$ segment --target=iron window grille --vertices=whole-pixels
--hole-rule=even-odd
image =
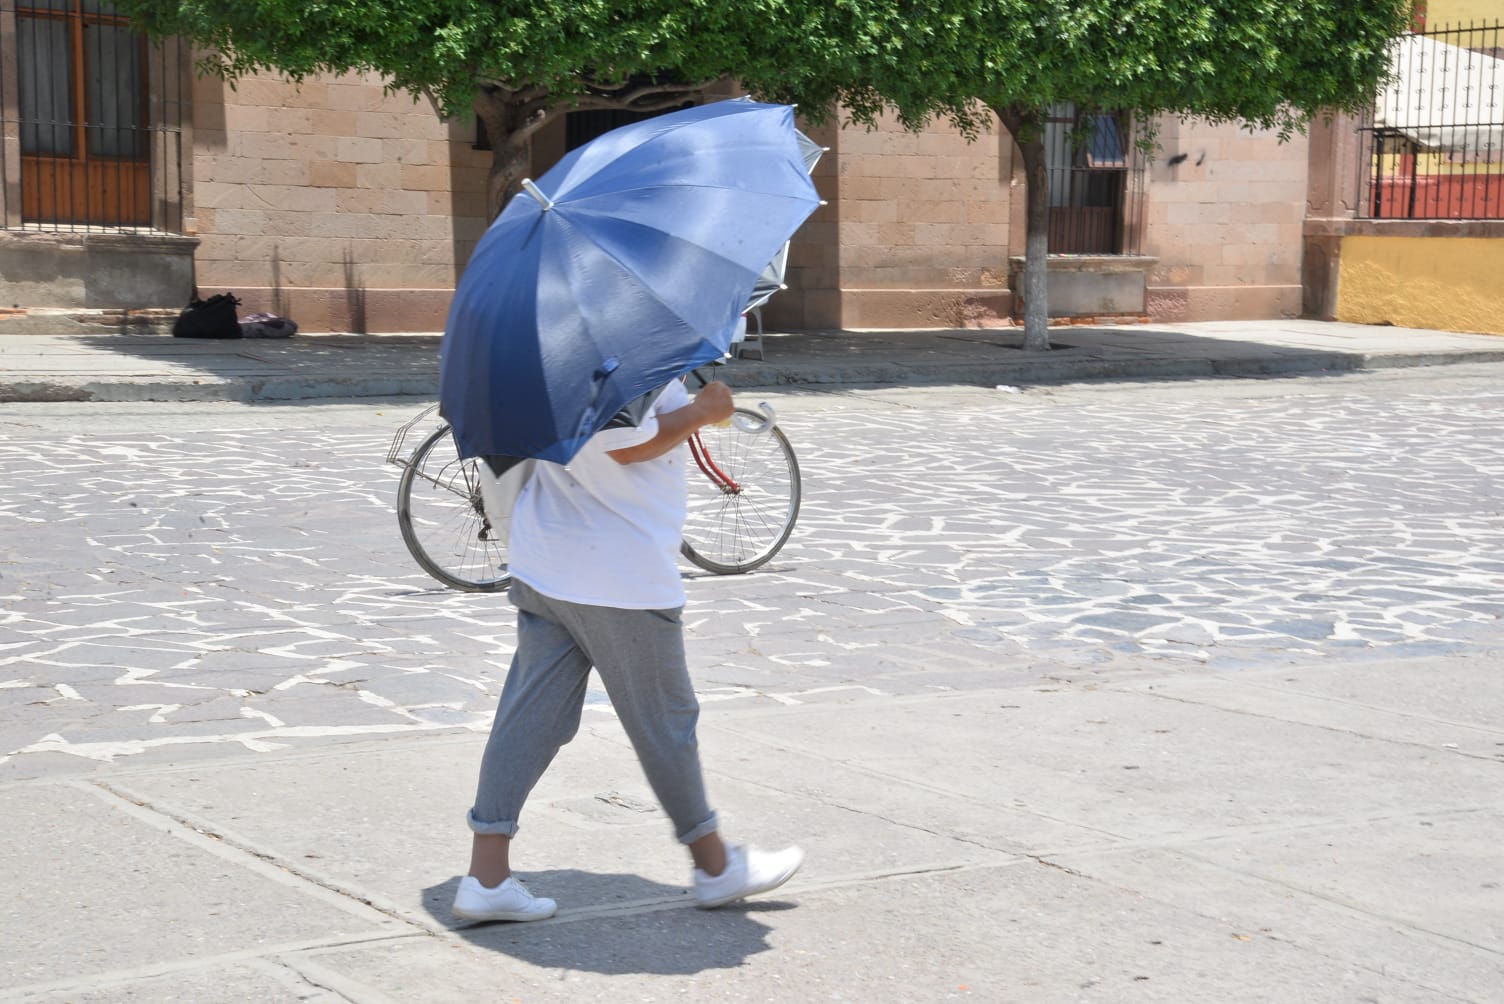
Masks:
[[[1145,159],[1130,117],[1116,111],[1080,110],[1071,103],[1054,104],[1045,122],[1044,144],[1049,181],[1049,250],[1050,254],[1134,255],[1141,254],[1144,224]]]
[[[183,232],[184,179],[182,171],[184,113],[190,97],[186,47],[175,42],[152,45],[104,0],[13,0],[0,11],[0,125],[6,138],[0,163],[0,192],[6,229],[66,232]]]
[[[1497,23],[1416,31],[1395,40],[1391,55],[1392,77],[1359,122],[1359,217],[1378,219],[1504,219],[1504,24]]]

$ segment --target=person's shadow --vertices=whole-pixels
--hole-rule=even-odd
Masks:
[[[689,975],[712,969],[733,968],[770,947],[766,937],[772,929],[754,918],[757,913],[792,909],[794,904],[784,899],[755,899],[706,912],[695,908],[687,888],[663,885],[634,875],[594,873],[569,869],[518,874],[533,892],[559,901],[559,913],[548,921],[468,924],[449,913],[459,877],[423,890],[423,907],[437,922],[479,947],[503,953],[538,967],[615,974]]]

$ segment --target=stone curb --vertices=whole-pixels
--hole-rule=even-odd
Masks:
[[[1113,347],[1082,347],[1078,352],[1030,358],[929,361],[922,352],[889,351],[864,360],[795,359],[791,361],[740,360],[717,371],[717,377],[737,389],[769,389],[961,385],[982,387],[1064,383],[1287,376],[1504,361],[1504,345],[1499,350],[1458,347],[1426,352],[1405,351],[1355,352],[1240,343],[1223,351],[1179,356],[1146,354]],[[437,396],[438,362],[427,341],[414,342],[412,366],[403,366],[388,356],[378,361],[378,371],[342,372],[327,361],[311,364],[294,362],[279,373],[276,359],[264,358],[273,371],[224,376],[210,373],[170,376],[133,373],[48,374],[30,379],[0,377],[0,402],[241,402]]]

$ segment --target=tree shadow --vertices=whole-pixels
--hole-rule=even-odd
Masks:
[[[448,912],[459,881],[458,876],[423,890],[423,906],[434,920],[474,946],[504,954],[543,969],[572,970],[610,975],[635,974],[692,975],[709,970],[734,968],[772,947],[767,939],[773,928],[757,919],[757,914],[793,910],[794,903],[776,898],[751,900],[710,911],[695,909],[688,888],[665,885],[633,875],[557,868],[518,876],[536,893],[559,900],[560,912],[552,919],[536,922],[467,924]]]
[[[322,400],[357,398],[378,399],[435,398],[438,391],[439,336],[426,334],[365,335],[357,334],[299,334],[287,339],[184,339],[156,334],[81,334],[70,345],[70,352],[83,356],[77,363],[81,377],[96,375],[100,385],[121,384],[148,388],[116,400],[164,399],[145,396],[160,380],[167,400],[216,400],[294,404]],[[72,393],[57,400],[106,400],[90,385],[81,383],[61,389]]]
[[[1039,385],[1079,382],[1150,381],[1307,376],[1337,377],[1371,368],[1504,360],[1497,336],[1449,334],[1441,346],[1420,336],[1413,351],[1396,352],[1392,328],[1377,360],[1372,329],[1294,321],[1277,331],[1246,329],[1236,321],[1200,325],[1063,328],[1050,334],[1056,351],[1039,353],[1022,350],[1022,330],[834,331],[766,333],[763,360],[746,359],[713,368],[714,376],[736,388],[835,393],[877,387]],[[146,382],[160,375],[175,378],[180,386],[201,376],[203,385],[186,399],[279,400],[437,395],[440,336],[432,334],[347,335],[301,333],[292,339],[212,340],[176,339],[159,335],[84,335],[68,344],[81,358],[66,360],[83,374],[98,373],[101,381]],[[95,392],[78,381],[55,390],[75,396],[45,399],[86,400]],[[110,363],[106,354],[134,358]]]
[[[367,303],[366,289],[360,281],[358,264],[350,247],[346,246],[342,252],[346,304],[352,332],[358,334],[368,334]]]
[[[796,387],[802,393],[903,386],[942,386],[1046,385],[1078,382],[1173,381],[1308,376],[1334,377],[1370,369],[1372,348],[1346,328],[1319,329],[1314,322],[1292,322],[1290,331],[1270,333],[1229,322],[1200,325],[1064,326],[1051,328],[1051,352],[1025,351],[1022,329],[957,329],[917,331],[813,331],[765,334],[763,358],[720,367],[714,375],[736,389]],[[1479,361],[1504,357],[1504,353],[1481,344],[1465,360],[1455,346],[1447,351],[1447,361]],[[1434,355],[1419,342],[1416,356]]]

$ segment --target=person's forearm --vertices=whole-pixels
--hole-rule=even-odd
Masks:
[[[634,446],[612,451],[608,454],[619,463],[628,464],[651,460],[666,454],[683,443],[695,432],[710,421],[697,401],[676,410],[657,416],[658,430],[652,439]]]

